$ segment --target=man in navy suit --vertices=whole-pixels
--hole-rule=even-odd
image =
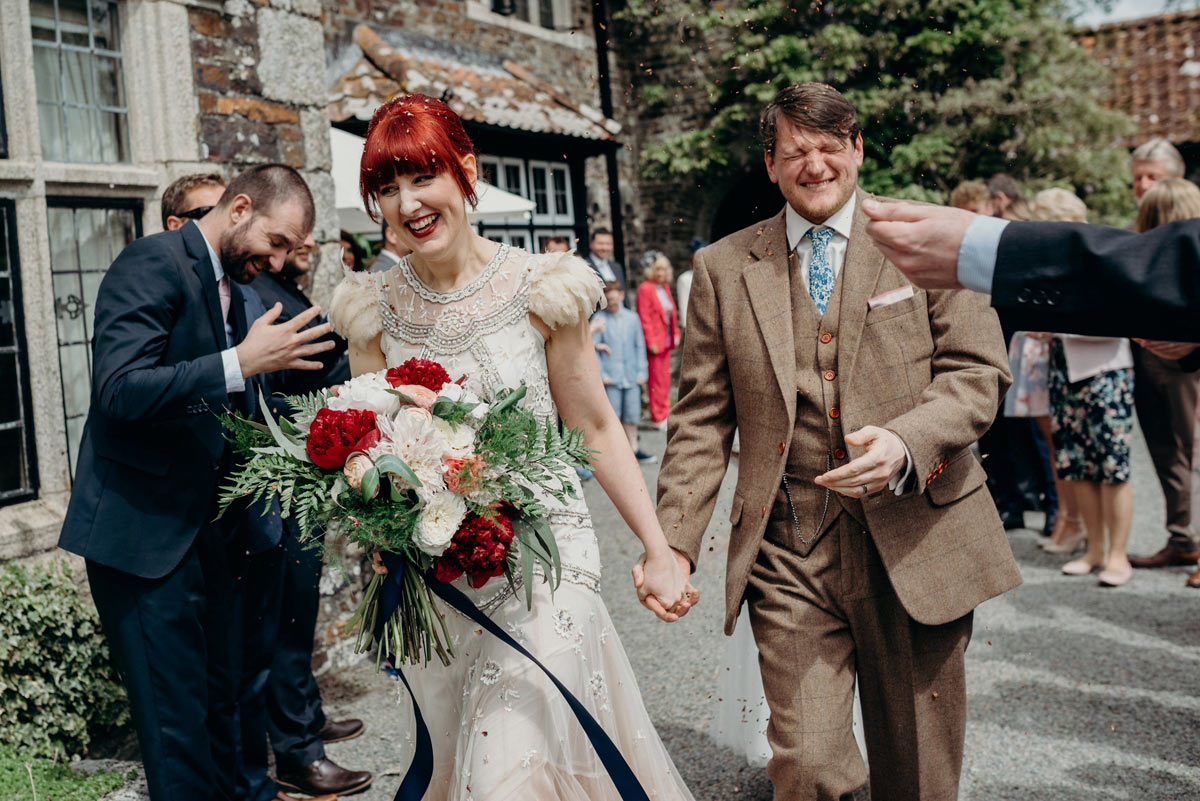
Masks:
[[[231,408],[253,415],[256,401],[248,383],[254,376],[283,369],[320,369],[309,357],[329,349],[330,344],[311,342],[329,331],[327,324],[300,331],[320,310],[316,309],[277,325],[278,305],[251,322],[247,318],[241,286],[265,270],[279,271],[288,252],[304,241],[314,225],[312,196],[297,172],[283,165],[260,165],[232,180],[217,206],[199,222],[133,242],[117,257],[100,285],[95,306],[92,401],[80,449],[77,474],[59,545],[85,558],[90,586],[113,657],[127,690],[152,801],[224,800],[233,798],[237,746],[236,715],[237,633],[231,624],[233,588],[230,554],[245,550],[244,533],[215,518],[217,489],[232,461],[216,412]]]

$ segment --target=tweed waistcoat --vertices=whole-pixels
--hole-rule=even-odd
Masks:
[[[797,402],[795,428],[788,454],[786,471],[793,504],[800,529],[799,536],[808,541],[806,545],[793,536],[792,548],[805,555],[818,538],[831,528],[843,509],[865,526],[866,522],[858,500],[827,491],[813,483],[813,479],[834,466],[845,464],[848,458],[843,438],[837,356],[839,323],[846,267],[840,270],[824,315],[819,313],[800,276],[794,254],[789,258],[794,342],[795,346]],[[781,492],[776,500],[786,506],[786,499]],[[777,516],[786,510],[776,509]]]

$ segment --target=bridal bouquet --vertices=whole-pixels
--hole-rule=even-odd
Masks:
[[[222,488],[219,500],[222,513],[233,503],[278,495],[282,516],[295,516],[300,532],[331,530],[381,555],[390,572],[373,577],[351,622],[359,627],[356,647],[360,653],[377,642],[380,654],[414,664],[437,655],[445,665],[454,654],[445,623],[433,601],[428,577],[447,583],[465,574],[475,589],[502,575],[513,586],[520,575],[530,606],[535,569],[556,587],[561,578],[561,559],[537,491],[563,502],[575,493],[569,470],[589,462],[581,431],[560,432],[555,420],[542,420],[518,405],[526,387],[499,390],[487,400],[468,392],[435,361],[411,359],[396,368],[358,376],[331,392],[288,397],[295,414],[276,419],[267,411],[265,426],[232,414],[222,417],[230,440],[243,462]],[[394,613],[381,616],[381,595],[399,591]]]

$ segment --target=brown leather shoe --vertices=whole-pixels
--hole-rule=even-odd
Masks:
[[[327,721],[319,733],[320,739],[325,743],[335,743],[353,739],[361,735],[366,730],[363,721],[356,719],[348,719],[341,721]]]
[[[1193,573],[1189,577],[1186,581],[1186,586],[1194,588],[1200,588],[1200,568]]]
[[[275,782],[282,787],[313,796],[321,796],[325,794],[347,795],[361,791],[369,787],[373,780],[372,773],[364,771],[348,771],[327,758],[317,760],[295,773],[278,775]]]
[[[1195,565],[1200,559],[1200,552],[1194,551],[1185,551],[1172,544],[1168,544],[1151,556],[1145,557],[1130,557],[1129,561],[1132,566],[1138,568],[1158,568],[1176,566]]]
[[[338,797],[336,795],[328,794],[304,799],[279,791],[274,801],[337,801]]]

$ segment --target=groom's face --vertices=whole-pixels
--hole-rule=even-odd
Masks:
[[[863,147],[861,137],[839,139],[826,133],[797,126],[785,116],[778,121],[775,151],[764,155],[769,178],[778,185],[783,195],[796,212],[813,223],[823,223],[851,197],[857,185],[857,172],[863,161]]]
[[[298,203],[283,201],[266,212],[256,213],[251,209],[245,210],[230,227],[221,234],[218,247],[218,254],[225,272],[233,281],[246,285],[264,271],[279,272],[290,252],[304,244],[310,232],[304,230],[304,213]]]

